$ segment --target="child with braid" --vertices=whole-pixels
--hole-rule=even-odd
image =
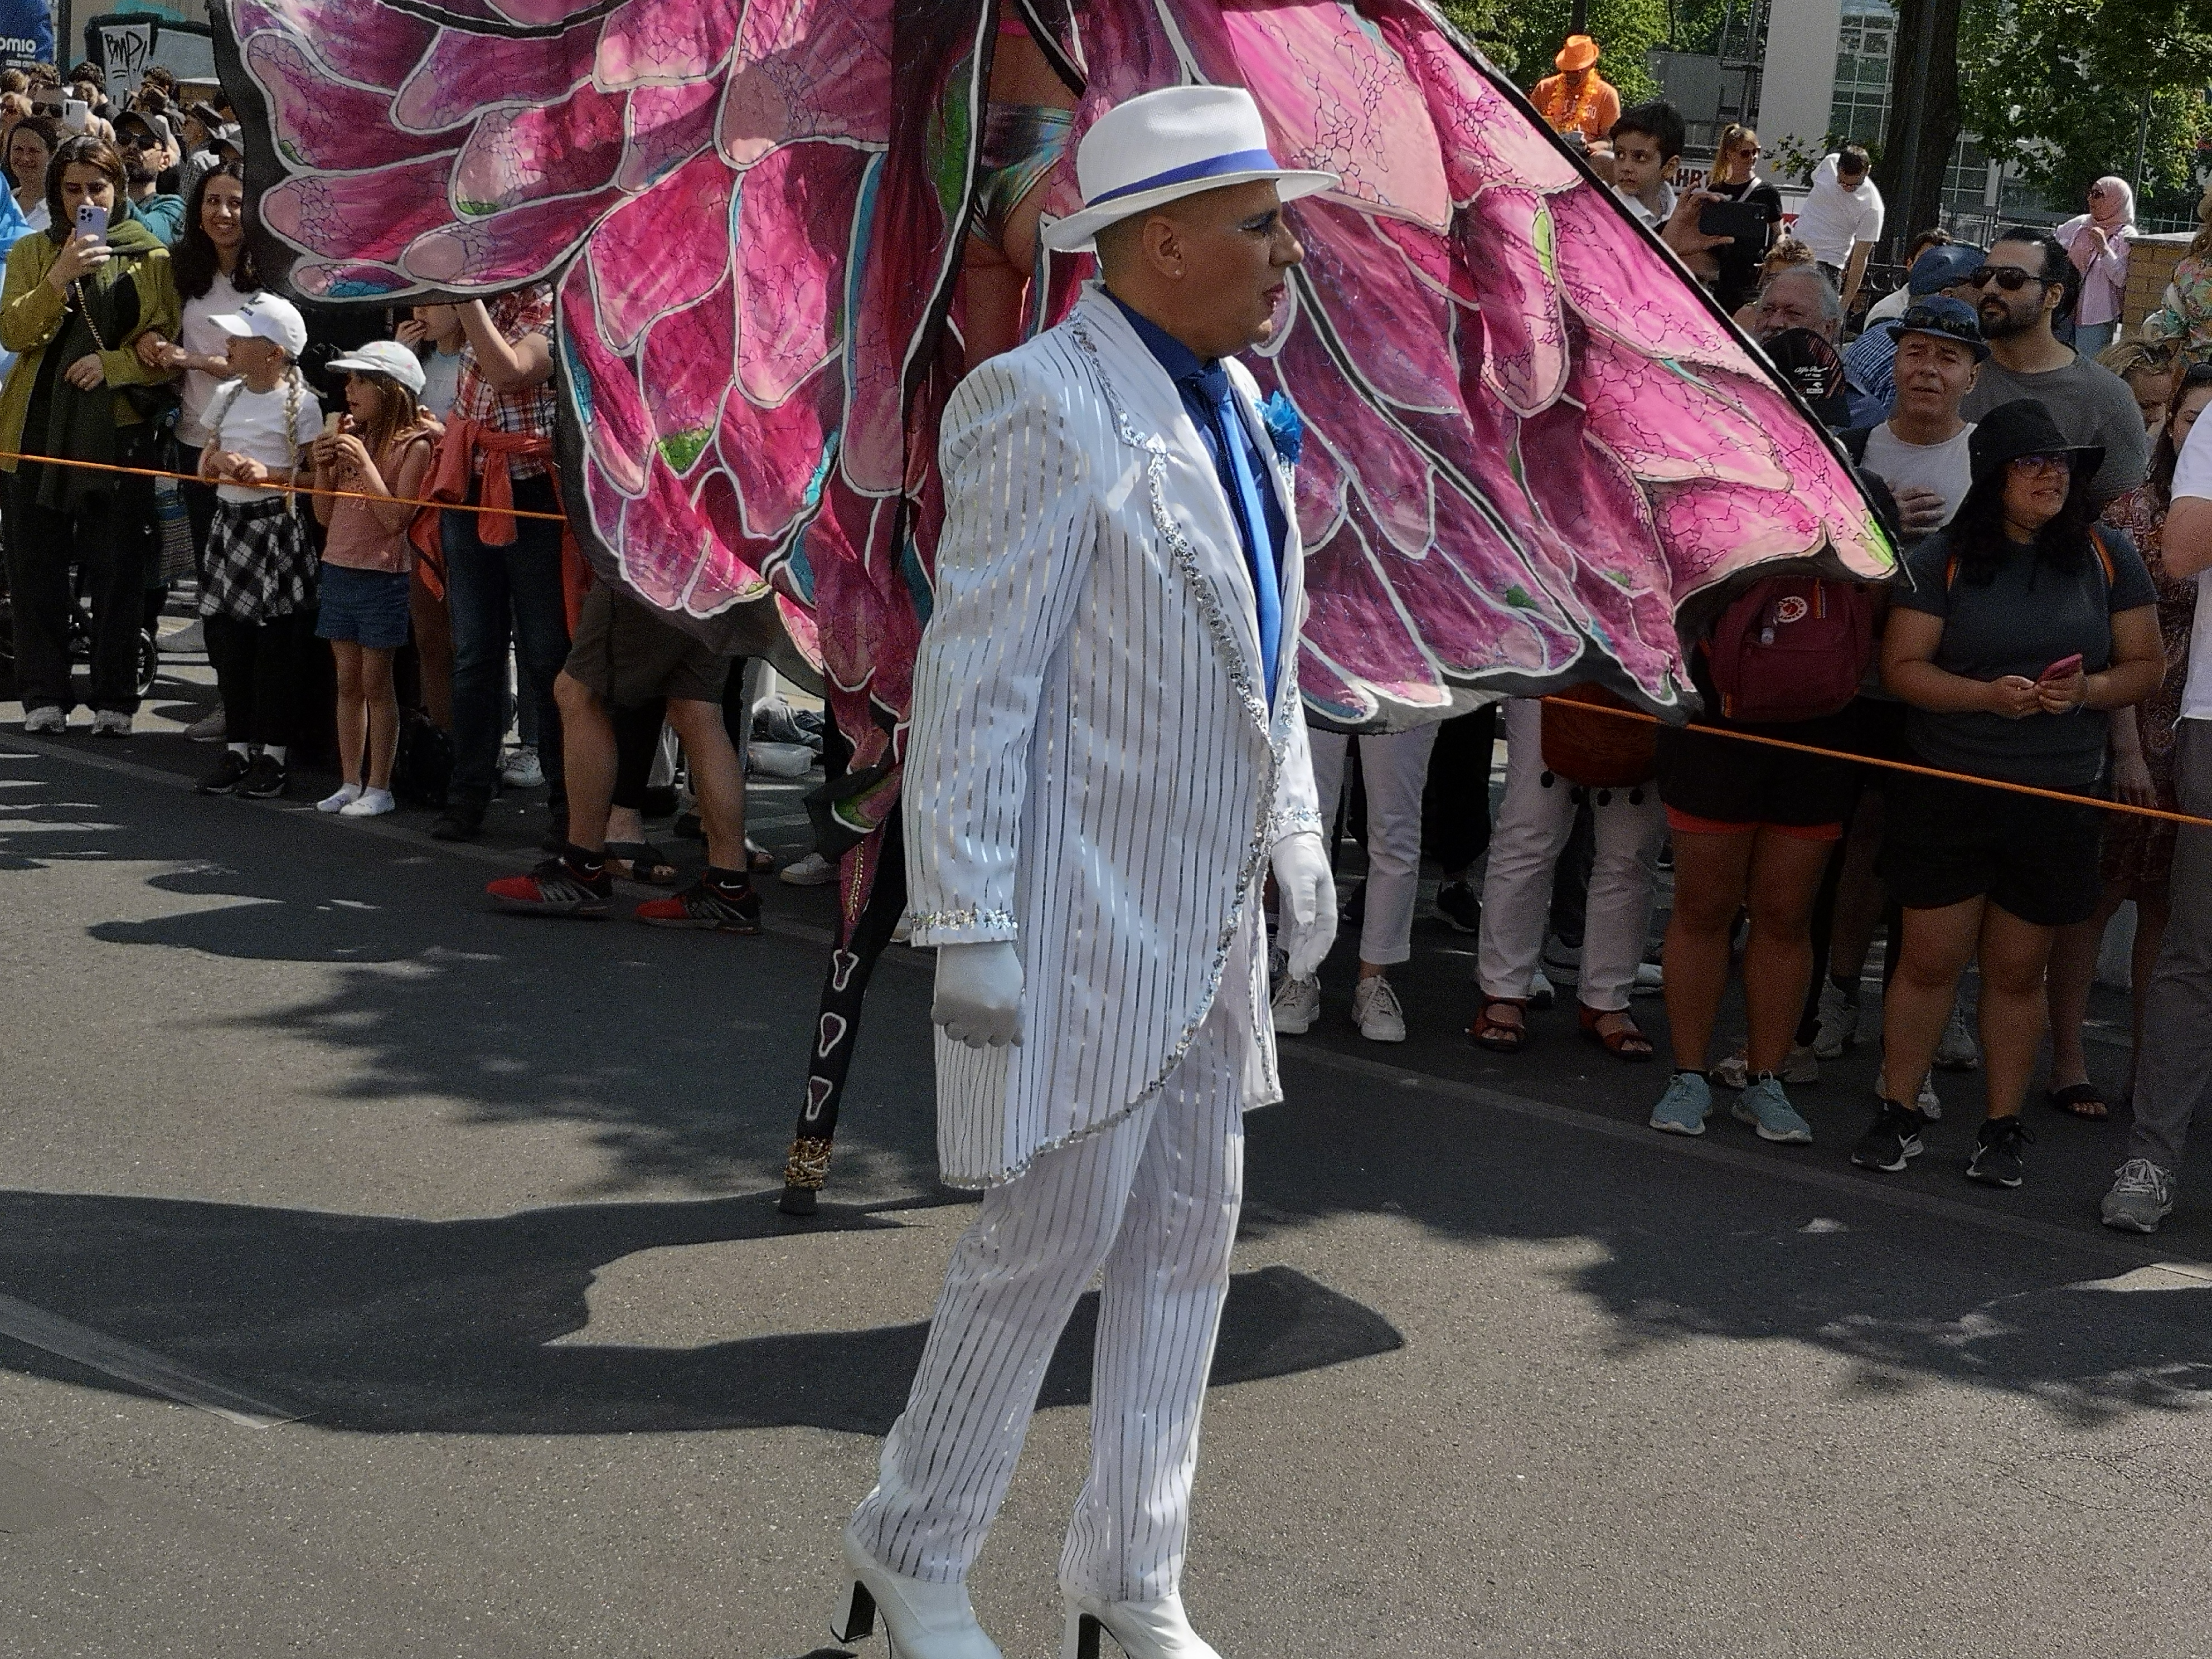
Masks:
[[[202,793],[276,798],[289,787],[287,757],[301,700],[303,658],[313,613],[314,556],[290,490],[298,483],[307,447],[320,434],[323,411],[296,366],[308,334],[297,307],[265,289],[249,297],[234,313],[210,319],[228,338],[227,358],[234,376],[214,393],[204,420],[211,432],[200,459],[200,477],[217,488],[217,508],[208,544],[199,606],[227,720],[228,748],[219,764],[198,786]]]

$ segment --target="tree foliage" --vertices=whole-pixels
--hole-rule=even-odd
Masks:
[[[1571,29],[1571,0],[1440,0],[1441,9],[1496,64],[1525,89],[1554,71],[1553,58]],[[1588,30],[1603,52],[1599,71],[1620,90],[1625,106],[1658,95],[1659,88],[1646,67],[1646,53],[1670,40],[1668,0],[1588,0]]]
[[[2212,83],[2212,9],[2203,0],[1966,0],[1959,51],[1965,125],[1992,155],[2018,160],[2026,182],[2054,204],[2076,204],[2099,175],[2130,173],[2146,103],[2150,117],[2144,171],[2145,195],[2193,196],[2202,145],[2212,142],[2212,111],[2205,90]]]

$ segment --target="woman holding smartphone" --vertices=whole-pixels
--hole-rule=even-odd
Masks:
[[[8,554],[27,732],[62,732],[74,702],[69,647],[72,565],[79,567],[93,599],[92,700],[94,736],[127,738],[137,708],[139,642],[148,573],[145,550],[154,505],[148,481],[98,469],[136,464],[146,417],[132,394],[170,378],[139,358],[134,343],[149,329],[173,334],[180,309],[166,248],[131,214],[123,161],[111,144],[88,137],[64,143],[47,170],[48,230],[23,236],[9,252],[0,297],[0,348],[20,354],[0,392],[0,449],[33,459],[0,459],[0,470],[14,475]],[[98,464],[98,467],[45,465],[46,458]]]
[[[1764,232],[1755,238],[1741,235],[1715,251],[1719,263],[1719,276],[1715,286],[1716,298],[1731,313],[1749,301],[1755,294],[1761,266],[1784,216],[1783,201],[1775,185],[1756,179],[1753,170],[1762,151],[1757,133],[1747,126],[1734,123],[1722,130],[1712,176],[1705,189],[1723,200],[1752,204],[1765,221]]]
[[[1883,684],[1909,707],[1905,736],[1912,759],[1927,767],[2087,797],[2103,784],[2112,711],[2129,708],[2156,690],[2164,670],[2152,578],[2124,533],[2097,524],[2089,491],[2103,452],[2069,445],[2040,403],[2021,399],[1988,412],[1971,439],[1972,485],[1951,521],[1907,555],[1908,581],[1895,585],[1882,649]],[[1890,779],[1881,873],[1905,915],[1898,964],[1884,1005],[1883,1057],[1876,1120],[1852,1155],[1863,1168],[1898,1171],[1921,1152],[1925,1118],[1908,1103],[1932,1063],[1961,973],[1979,953],[1979,1031],[1986,1062],[1987,1114],[1965,1172],[1978,1182],[2014,1188],[2023,1181],[2021,1108],[2043,1032],[2045,972],[2056,931],[2092,916],[2100,901],[2100,812],[2097,807],[1902,773]]]

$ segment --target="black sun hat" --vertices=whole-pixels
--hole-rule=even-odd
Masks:
[[[2106,452],[2102,447],[2070,444],[2041,403],[2032,399],[2020,399],[1997,406],[1980,418],[1968,443],[1972,481],[1978,486],[2015,459],[2049,453],[2068,457],[2076,477],[2094,476],[2101,466]]]

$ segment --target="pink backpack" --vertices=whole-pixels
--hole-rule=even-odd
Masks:
[[[1723,718],[1743,724],[1787,724],[1839,713],[1856,694],[1873,657],[1876,605],[1874,594],[1851,583],[1808,576],[1777,576],[1759,580],[1728,605],[1712,628],[1705,647]]]

